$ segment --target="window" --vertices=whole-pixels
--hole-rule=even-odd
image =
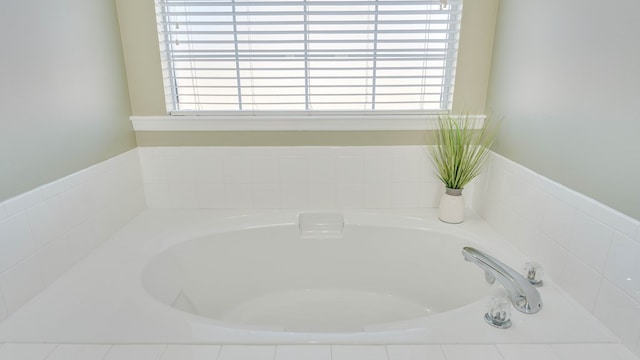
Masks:
[[[412,111],[447,110],[451,108],[462,0],[156,0],[159,33],[165,74],[165,89],[170,113],[236,111]]]

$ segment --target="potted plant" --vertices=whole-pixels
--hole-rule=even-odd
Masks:
[[[427,147],[439,179],[445,184],[446,190],[440,202],[439,215],[440,220],[449,223],[461,223],[464,219],[464,210],[465,206],[462,191],[465,186],[483,171],[491,151],[495,133],[495,128],[490,128],[488,119],[486,118],[479,129],[476,125],[481,120],[465,115],[456,117],[445,115],[438,118],[438,128],[434,133],[434,145]]]

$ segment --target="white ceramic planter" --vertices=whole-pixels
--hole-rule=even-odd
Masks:
[[[465,202],[462,193],[462,189],[453,189],[447,188],[441,199],[439,207],[439,219],[444,222],[453,224],[462,223],[464,220]]]

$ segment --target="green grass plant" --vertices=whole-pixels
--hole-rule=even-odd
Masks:
[[[484,169],[494,143],[495,127],[490,127],[490,119],[485,119],[481,128],[476,128],[478,120],[467,115],[456,117],[445,115],[438,118],[438,128],[435,132],[434,145],[428,146],[432,161],[436,167],[438,178],[450,189],[461,189],[481,173]]]

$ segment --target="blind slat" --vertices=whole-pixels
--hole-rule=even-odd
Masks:
[[[443,7],[440,0],[302,0],[280,1],[234,0],[156,0],[159,38],[163,60],[165,86],[172,111],[189,110],[298,110],[328,109],[332,103],[346,110],[402,109],[411,110],[448,110],[451,106],[462,4],[462,0],[450,0]]]

